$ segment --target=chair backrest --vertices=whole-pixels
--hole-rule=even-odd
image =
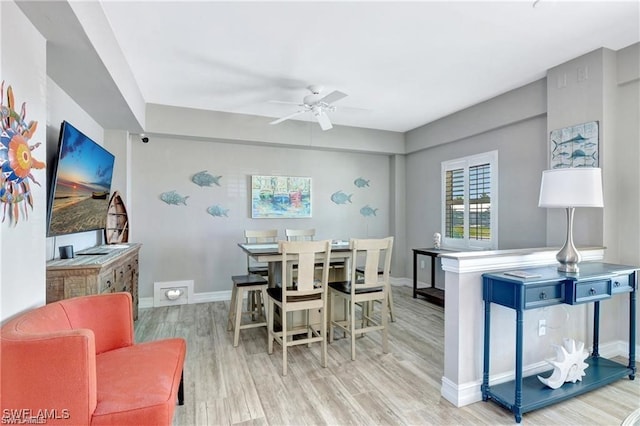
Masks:
[[[282,277],[283,303],[291,296],[298,296],[315,295],[320,294],[324,295],[328,281],[329,267],[329,262],[331,250],[331,240],[324,240],[322,241],[283,241],[279,242],[279,251],[282,255]],[[294,263],[298,265],[295,286],[292,277],[292,267]],[[322,276],[320,280],[316,279],[316,265],[322,265]]]
[[[245,230],[245,243],[259,243],[276,242],[278,234],[278,229],[271,229],[269,230]]]
[[[278,229],[270,229],[268,230],[245,230],[244,234],[245,236],[245,243],[273,243],[277,241],[278,233]],[[255,261],[251,256],[247,255],[247,268],[248,272],[252,272],[252,268],[262,268],[266,270],[266,264]]]
[[[352,294],[356,289],[373,288],[382,286],[387,287],[389,283],[392,252],[394,237],[388,237],[380,239],[351,239],[350,244],[351,245],[353,264],[351,270]],[[364,255],[364,265],[360,267],[364,272],[362,280],[357,281],[356,276],[355,259]],[[379,273],[380,266],[382,266],[382,274]]]
[[[285,233],[287,241],[313,241],[315,236],[315,229],[285,229]]]

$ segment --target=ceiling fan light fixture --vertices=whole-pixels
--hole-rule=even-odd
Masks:
[[[322,95],[323,86],[311,85],[306,88],[313,93],[306,95],[303,99],[303,104],[301,105],[304,109],[273,121],[269,124],[278,124],[282,122],[306,112],[311,112],[318,122],[323,130],[328,130],[332,128],[332,125],[327,113],[335,111],[335,107],[332,103],[342,99],[348,95],[344,93],[336,90],[326,95]]]

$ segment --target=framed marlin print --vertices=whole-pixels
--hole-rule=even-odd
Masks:
[[[599,167],[599,125],[598,121],[590,122],[554,130],[550,134],[550,144],[549,148],[550,156],[550,169],[573,167]]]

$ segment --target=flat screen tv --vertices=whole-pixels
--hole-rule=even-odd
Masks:
[[[60,131],[57,157],[54,163],[54,170],[49,194],[48,211],[48,237],[101,229],[105,228],[115,157],[105,149],[66,121],[63,120]]]

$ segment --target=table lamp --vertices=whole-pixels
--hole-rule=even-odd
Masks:
[[[567,216],[567,229],[566,240],[563,246],[556,256],[559,263],[558,271],[569,273],[579,273],[578,263],[582,260],[573,242],[573,223],[574,211],[576,207],[603,207],[603,198],[601,168],[562,168],[543,171],[540,190],[539,207],[554,208],[566,208]]]

